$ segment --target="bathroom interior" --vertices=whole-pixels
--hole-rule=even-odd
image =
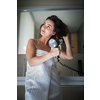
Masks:
[[[72,60],[64,60],[60,59],[61,62],[77,70],[81,70],[84,74],[84,1],[82,0],[80,0],[80,2],[77,0],[71,0],[73,1],[67,0],[69,1],[62,0],[62,2],[59,0],[55,2],[48,1],[48,2],[45,0],[39,2],[35,0],[33,1],[28,1],[23,3],[23,0],[18,0],[17,5],[18,9],[17,7],[17,100],[25,100],[25,76],[27,68],[27,66],[26,49],[27,43],[30,38],[37,39],[40,37],[40,26],[45,20],[48,16],[53,15],[57,15],[64,23],[68,25],[69,29],[69,38],[71,45],[74,57]],[[61,81],[62,92],[63,98],[62,96],[62,100],[84,100],[84,75],[69,69],[59,64],[55,57],[55,66],[56,68]],[[60,49],[64,50],[63,51],[67,50],[65,48],[65,43],[61,44]]]

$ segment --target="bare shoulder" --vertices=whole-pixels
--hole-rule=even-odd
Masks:
[[[36,40],[34,39],[29,39],[28,42],[26,50],[26,55],[27,59],[29,59],[34,56],[35,56],[36,52],[36,48],[35,43],[36,45]]]
[[[37,40],[35,39],[29,39],[28,41],[28,45],[34,45],[34,47],[37,43]]]
[[[29,39],[27,45],[27,50],[31,48],[35,48],[34,41],[34,39]]]
[[[35,39],[32,39],[32,38],[28,40],[28,43],[34,43],[35,41]]]

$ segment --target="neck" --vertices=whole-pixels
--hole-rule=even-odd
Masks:
[[[45,45],[47,45],[50,38],[42,36],[39,40],[41,41],[39,42],[41,42]]]

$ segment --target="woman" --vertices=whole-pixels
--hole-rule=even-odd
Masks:
[[[71,48],[68,37],[68,33],[69,31],[67,25],[64,24],[57,16],[53,15],[49,17],[48,17],[45,22],[41,25],[41,35],[42,35],[40,39],[30,39],[28,42],[26,52],[26,56],[28,61],[27,64],[27,68],[25,84],[25,99],[28,100],[62,100],[62,94],[59,77],[57,71],[54,66],[54,62],[53,57],[58,56],[58,54],[61,59],[73,59],[72,51]],[[58,48],[52,48],[48,45],[48,41],[52,38],[63,38],[65,42],[66,46],[66,52],[58,50],[60,49]]]

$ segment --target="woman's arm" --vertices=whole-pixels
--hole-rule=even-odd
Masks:
[[[34,44],[34,40],[32,39],[31,38],[28,42],[26,50],[26,56],[30,66],[32,67],[33,66],[40,64],[49,59],[52,57],[59,55],[59,49],[57,48],[53,49],[55,48],[51,48],[51,51],[48,53],[42,56],[40,56],[36,57],[36,49]]]
[[[65,42],[66,46],[66,52],[62,51],[61,51],[59,56],[60,56],[61,59],[70,59],[68,60],[73,59],[73,55],[71,47],[68,36],[69,35],[63,37],[63,38]]]

